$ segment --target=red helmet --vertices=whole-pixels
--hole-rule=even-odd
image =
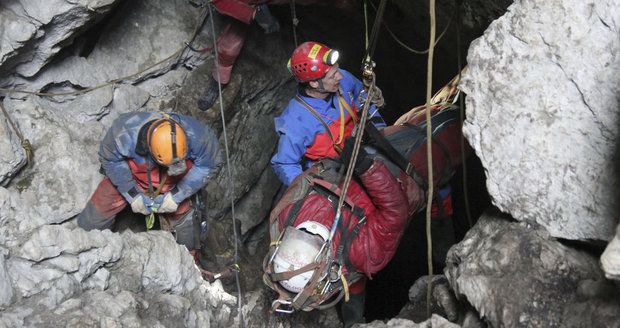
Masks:
[[[305,42],[296,48],[288,62],[287,66],[290,71],[298,82],[307,82],[319,79],[325,76],[325,75],[330,68],[337,63],[339,55],[338,51],[332,49],[318,42]]]

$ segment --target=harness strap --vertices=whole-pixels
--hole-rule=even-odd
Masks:
[[[409,160],[408,160],[389,143],[383,134],[382,135],[375,126],[371,124],[366,124],[365,130],[371,140],[375,141],[376,146],[380,150],[392,161],[418,184],[424,190],[428,189],[428,185],[426,180],[422,178],[418,172],[417,173]]]
[[[297,295],[293,300],[292,304],[294,308],[299,309],[304,308],[306,303],[311,296],[315,294],[315,290],[321,280],[321,276],[326,266],[328,261],[322,261],[314,271],[312,276],[309,281],[311,282],[299,293]],[[322,252],[329,251],[329,247],[327,250],[323,250]]]
[[[294,99],[304,106],[305,110],[306,109],[322,124],[329,135],[332,142],[334,142],[334,138],[328,125],[321,117],[317,111],[313,108],[304,100],[298,95],[296,95]]]
[[[337,196],[340,196],[341,192],[341,190],[337,185],[321,179],[317,178],[313,178],[311,181],[312,184],[320,186],[328,190]],[[347,197],[345,197],[345,201],[351,208],[355,207],[354,203]]]
[[[292,226],[300,209],[303,204],[305,200],[305,196],[297,201],[295,203],[291,209],[290,209],[284,225],[282,231],[286,230],[287,227]]]
[[[299,274],[301,274],[315,269],[318,268],[319,264],[315,262],[312,262],[298,269],[284,272],[270,274],[271,279],[274,281],[278,281],[287,280]]]

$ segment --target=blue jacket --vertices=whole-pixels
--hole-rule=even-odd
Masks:
[[[271,164],[277,176],[285,185],[289,185],[305,169],[312,165],[309,159],[302,168],[302,162],[307,148],[313,144],[316,136],[326,130],[323,124],[318,120],[301,104],[293,98],[280,116],[275,118],[275,129],[279,136],[278,148],[271,160]],[[321,99],[304,96],[298,92],[299,96],[318,112],[328,125],[341,118],[336,96],[332,95],[326,99]],[[344,78],[339,82],[344,98],[349,104],[355,103],[356,107],[361,110],[358,96],[363,89],[362,82],[346,70],[338,69]],[[386,125],[375,106],[371,105],[369,112],[374,124],[380,128]],[[345,110],[345,117],[350,116]]]
[[[120,115],[113,123],[100,144],[99,158],[105,174],[129,203],[132,199],[128,192],[133,188],[140,190],[136,185],[129,167],[127,160],[132,159],[138,164],[145,164],[147,159],[154,168],[157,164],[150,156],[146,157],[136,153],[139,132],[144,123],[164,117],[161,113],[147,112],[132,112]],[[189,116],[175,114],[171,114],[172,118],[179,122],[186,134],[188,154],[186,158],[193,161],[193,165],[189,171],[176,185],[177,190],[172,199],[178,203],[189,197],[205,186],[214,170],[223,161],[218,140],[213,131],[202,123]]]

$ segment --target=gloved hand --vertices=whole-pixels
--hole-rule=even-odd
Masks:
[[[372,165],[374,160],[371,158],[361,145],[358,153],[354,168],[354,173],[359,176],[368,170]],[[344,165],[348,165],[351,159],[352,154],[355,141],[355,137],[346,137],[344,145],[342,152],[340,154],[340,158]]]
[[[171,213],[175,212],[178,208],[179,204],[175,202],[172,196],[172,193],[168,192],[164,194],[157,196],[154,201],[153,208],[155,208],[158,213]]]
[[[259,26],[264,30],[266,34],[268,34],[279,31],[280,26],[276,18],[271,14],[267,5],[263,4],[256,7],[256,11],[255,14],[254,19]]]
[[[147,215],[151,214],[152,210],[151,205],[152,207],[153,201],[150,197],[149,197],[142,193],[138,193],[132,200],[130,204],[131,204],[131,208],[133,212],[142,214]]]

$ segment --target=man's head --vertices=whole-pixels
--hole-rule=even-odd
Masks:
[[[178,122],[170,118],[162,118],[151,123],[148,129],[147,136],[147,140],[149,152],[154,160],[160,165],[168,167],[168,174],[172,176],[181,174],[186,171],[185,159],[187,155],[187,140],[185,132]]]
[[[314,42],[305,42],[296,48],[290,58],[287,65],[290,71],[298,82],[305,84],[312,89],[321,92],[326,93],[337,92],[342,76],[338,70],[338,65],[337,63],[339,55],[338,51],[332,49],[320,43]]]

